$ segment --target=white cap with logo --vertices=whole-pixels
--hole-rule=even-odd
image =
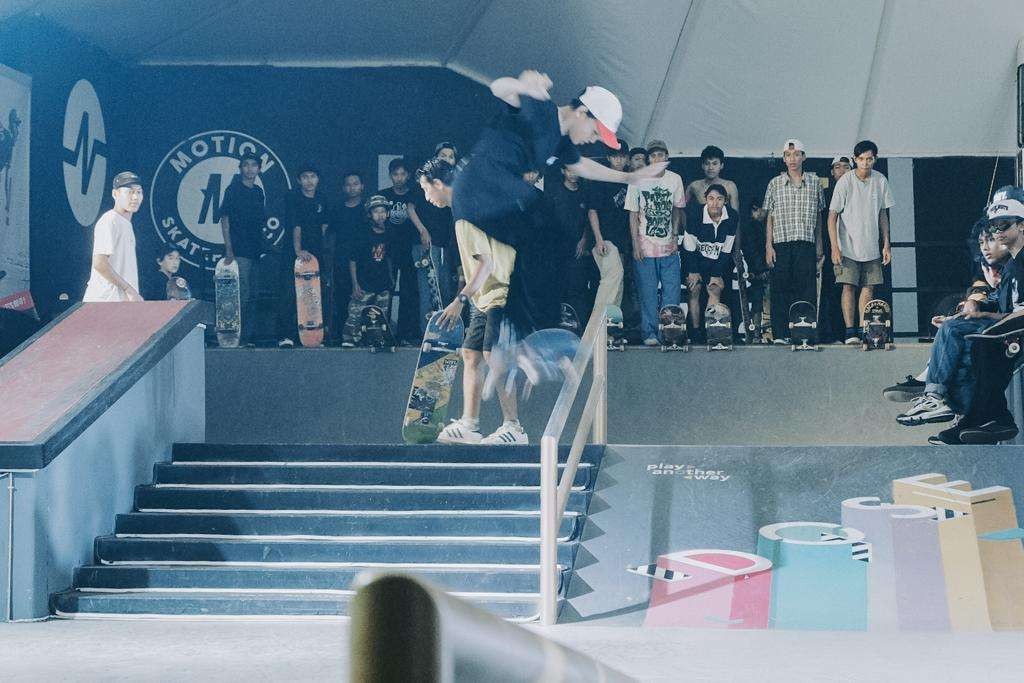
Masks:
[[[622,119],[622,108],[619,99],[611,91],[599,86],[588,86],[579,98],[580,102],[585,105],[597,123],[597,129],[604,144],[613,149],[619,149],[620,144],[616,136],[617,131]]]
[[[783,153],[789,150],[791,147],[797,151],[805,151],[804,145],[799,139],[791,138],[792,139],[787,139],[782,148]]]

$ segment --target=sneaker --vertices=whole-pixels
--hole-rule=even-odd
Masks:
[[[861,339],[857,336],[848,336],[843,343],[846,345],[857,345],[861,343]]]
[[[903,403],[911,401],[923,395],[925,387],[925,382],[918,380],[913,375],[907,375],[905,380],[884,389],[882,393],[883,397],[890,401]]]
[[[791,340],[788,338],[776,338],[771,342],[775,345],[791,345]]]
[[[348,341],[344,341],[340,344],[341,348],[354,348],[355,346],[356,345],[352,342]]]
[[[437,442],[451,444],[476,444],[481,443],[483,437],[479,429],[472,426],[460,418],[459,420],[454,420],[442,430],[437,438]]]
[[[643,345],[651,347],[659,345],[659,341],[653,337],[651,337],[644,340]]]
[[[480,443],[488,445],[527,445],[529,442],[528,437],[519,422],[505,421],[496,431],[484,438]]]
[[[961,445],[960,436],[963,430],[962,422],[962,418],[957,418],[954,422],[952,426],[928,438],[928,443],[932,445]]]
[[[1016,425],[1011,421],[1007,422],[992,420],[975,427],[964,428],[960,433],[960,442],[970,444],[994,444],[1012,439],[1017,435],[1019,431]]]
[[[925,394],[913,400],[910,408],[895,418],[898,423],[905,426],[913,426],[928,423],[946,422],[954,419],[955,415],[941,396],[933,394]]]
[[[278,341],[277,346],[280,348],[290,348],[294,347],[294,340],[287,338],[285,338]]]

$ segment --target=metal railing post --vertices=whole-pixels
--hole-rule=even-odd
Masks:
[[[592,430],[592,440],[594,444],[607,444],[607,376],[608,338],[607,325],[601,325],[595,344],[593,360],[593,374],[594,378],[600,377],[604,379],[598,394]]]
[[[553,625],[557,617],[558,573],[557,562],[557,534],[559,523],[556,512],[557,504],[558,444],[557,437],[543,436],[541,442],[541,489],[540,512],[541,536],[540,559],[540,624],[545,625]]]

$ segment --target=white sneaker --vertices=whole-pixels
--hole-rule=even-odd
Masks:
[[[955,418],[955,414],[946,403],[943,397],[932,394],[925,394],[912,401],[911,406],[906,412],[898,415],[896,419],[899,424],[906,426],[910,426],[928,423],[943,422],[951,421]]]
[[[652,337],[644,340],[643,343],[646,346],[658,346],[659,342],[656,338]]]
[[[861,344],[861,339],[856,336],[850,336],[845,339],[844,344],[847,345],[857,345]]]
[[[497,430],[483,439],[480,444],[493,445],[529,445],[528,437],[521,425],[517,422],[505,421]]]
[[[294,347],[294,342],[289,338],[286,338],[279,340],[277,346],[280,348],[290,348]]]
[[[452,444],[477,444],[481,442],[483,437],[479,429],[473,427],[461,419],[454,420],[441,431],[437,438],[437,442]]]
[[[354,348],[355,344],[352,342],[347,341],[343,341],[340,346],[342,347],[340,348]]]

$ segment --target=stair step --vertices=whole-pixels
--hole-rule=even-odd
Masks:
[[[537,565],[539,561],[539,544],[535,542],[520,542],[480,541],[468,539],[447,539],[436,541],[382,541],[374,539],[334,541],[278,541],[188,538],[120,538],[113,536],[101,536],[94,541],[97,561],[104,564],[119,563],[217,565],[232,563],[271,565],[282,563],[318,566],[431,564],[452,565]],[[578,542],[574,541],[558,544],[558,563],[571,565]]]
[[[292,510],[300,511],[359,510],[419,511],[424,510],[535,511],[539,504],[539,487],[368,487],[340,488],[304,487],[263,487],[235,488],[227,486],[147,485],[136,487],[136,511],[193,510]],[[572,491],[569,496],[567,511],[585,512],[590,493],[583,491]]]
[[[399,537],[422,536],[473,536],[523,538],[539,538],[539,512],[519,513],[438,512],[432,513],[405,512],[396,514],[364,513],[319,514],[315,513],[273,513],[255,514],[243,512],[203,513],[131,513],[117,515],[115,535],[172,535],[329,537],[390,536]],[[578,538],[583,520],[582,515],[572,513],[563,518],[559,531],[560,538],[566,540]]]
[[[172,452],[172,462],[205,461],[239,461],[372,462],[386,461],[392,462],[479,463],[487,464],[504,463],[540,463],[540,446],[494,446],[472,445],[453,446],[440,444],[416,445],[349,445],[345,446],[306,444],[199,444],[174,444]],[[604,446],[590,445],[584,447],[583,462],[599,464],[604,451]],[[559,446],[559,462],[566,462],[569,446]]]
[[[296,592],[283,594],[183,591],[121,592],[112,593],[70,590],[51,596],[51,609],[56,616],[67,618],[164,618],[178,616],[193,618],[211,617],[257,618],[261,617],[324,618],[347,616],[352,592],[342,591],[335,595]],[[538,611],[538,597],[483,593],[459,595],[478,606],[504,618],[522,620],[534,618]]]
[[[310,569],[251,567],[211,567],[91,565],[76,569],[75,584],[76,589],[141,590],[195,589],[257,592],[279,590],[335,590],[351,588],[353,579],[368,568],[358,567]],[[426,566],[412,573],[446,590],[468,592],[503,593],[537,593],[539,584],[538,568],[437,569]],[[564,584],[567,571],[564,567],[559,576]]]
[[[310,462],[289,464],[280,462],[223,464],[209,461],[203,464],[180,463],[155,465],[155,484],[276,484],[353,485],[451,486],[462,484],[480,486],[540,486],[540,469],[538,464],[420,463],[324,463]],[[590,487],[592,466],[584,462],[574,476],[574,487]]]

